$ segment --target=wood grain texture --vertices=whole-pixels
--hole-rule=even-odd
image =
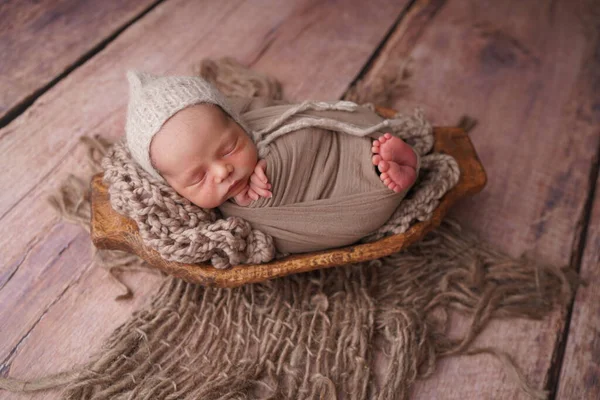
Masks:
[[[111,206],[109,198],[108,188],[103,182],[102,174],[96,175],[91,182],[92,190],[92,209],[91,232],[92,241],[99,249],[122,250],[135,254],[160,270],[189,282],[218,287],[235,287],[297,273],[361,262],[388,256],[401,250],[420,240],[430,231],[440,225],[441,221],[455,202],[468,195],[476,194],[482,190],[486,182],[485,172],[467,135],[461,128],[436,128],[434,132],[435,138],[434,151],[451,155],[457,162],[461,173],[458,184],[444,196],[429,220],[417,223],[404,233],[395,235],[370,243],[353,245],[337,249],[290,256],[262,264],[233,266],[223,270],[216,269],[209,264],[187,264],[167,261],[162,258],[158,252],[146,246],[143,241],[135,221],[117,213]],[[378,109],[379,113],[386,118],[392,117],[396,112],[388,109]]]
[[[589,31],[598,25],[589,19],[594,2],[480,1],[447,2],[433,0],[416,2],[397,28],[366,76],[366,81],[373,80],[392,69],[406,67],[404,84],[406,88],[391,106],[402,111],[421,106],[436,125],[452,125],[465,113],[479,120],[479,125],[469,134],[488,173],[488,186],[480,195],[459,202],[451,214],[485,239],[514,256],[527,252],[541,261],[568,265],[579,240],[584,205],[589,187],[588,177],[599,142],[598,127],[600,112],[597,101],[598,41]],[[495,321],[476,342],[475,346],[494,346],[511,354],[534,386],[544,387],[550,384],[548,374],[565,321],[563,312],[558,310],[544,321]],[[479,356],[442,360],[436,374],[431,379],[418,383],[413,397],[454,399],[475,398],[526,398],[492,357]],[[470,322],[458,317],[451,327],[454,334],[463,333]]]
[[[559,380],[556,399],[600,399],[600,293],[598,289],[600,285],[600,178],[597,179],[595,199],[588,225],[589,229],[582,260],[581,277],[587,284],[578,290],[574,304],[566,348]]]
[[[122,136],[127,95],[125,71],[130,68],[140,68],[156,73],[190,73],[191,65],[203,58],[233,55],[243,63],[252,63],[259,69],[280,67],[284,71],[283,63],[295,47],[302,50],[302,57],[295,60],[289,81],[282,82],[290,92],[301,98],[329,99],[339,97],[362,68],[401,12],[406,2],[375,1],[368,4],[361,1],[345,1],[343,13],[330,13],[331,4],[310,0],[257,2],[170,0],[152,10],[91,59],[59,82],[16,119],[0,131],[0,182],[5,190],[0,200],[0,304],[7,311],[0,320],[0,372],[22,377],[34,377],[82,363],[132,310],[126,307],[106,307],[106,298],[96,296],[99,285],[111,299],[120,293],[103,272],[91,267],[90,253],[91,241],[81,229],[61,227],[55,214],[46,203],[46,196],[71,173],[78,174],[84,170],[86,155],[78,143],[79,136],[99,133],[114,138]],[[132,278],[134,291],[140,296],[154,291],[159,283],[155,276],[140,274]],[[11,394],[9,398],[58,398],[57,392],[18,396]],[[8,314],[17,308],[28,317],[23,320]],[[315,41],[315,37],[337,37],[337,41]],[[41,268],[48,259],[55,260],[52,268]],[[53,285],[46,284],[46,272],[52,275]],[[329,54],[329,62],[322,63],[324,54]],[[120,315],[109,314],[104,308],[109,308]],[[60,326],[60,335],[51,333]],[[61,349],[60,354],[51,352],[53,348]]]
[[[123,275],[123,280],[135,290],[135,296],[130,301],[115,301],[115,297],[121,294],[120,290],[101,268],[86,266],[72,254],[78,250],[74,249],[71,256],[65,259],[52,273],[56,273],[59,267],[68,268],[69,264],[86,267],[53,302],[47,305],[42,314],[13,351],[9,360],[3,366],[2,372],[13,376],[41,377],[51,373],[69,370],[78,364],[85,363],[107,338],[114,329],[127,321],[132,312],[146,305],[163,278],[151,274]],[[60,390],[53,390],[29,393],[11,393],[0,390],[0,399],[14,400],[19,399],[60,399]],[[82,235],[80,240],[89,243],[89,235]],[[28,299],[22,299],[26,305]]]
[[[600,282],[600,178],[598,174],[600,159],[600,146],[596,146],[596,178],[595,193],[591,200],[591,210],[588,222],[584,220],[577,221],[580,231],[587,229],[585,243],[582,243],[583,253],[575,255],[581,257],[580,275],[587,285],[579,288],[573,307],[564,355],[557,384],[556,399],[600,399],[600,307],[600,295],[598,289]],[[587,12],[580,17],[589,41],[596,44],[586,49],[585,61],[581,71],[582,78],[578,81],[577,90],[584,93],[592,92],[595,102],[580,105],[578,112],[585,120],[596,127],[596,135],[600,137],[600,45],[600,4],[596,2],[595,7],[583,11]],[[593,182],[594,175],[592,169],[591,178]]]
[[[2,58],[0,65],[0,121],[17,105],[35,96],[35,93],[77,63],[80,58],[111,36],[154,4],[156,0],[133,1],[111,0],[98,1],[88,0],[50,0],[40,1],[24,0],[22,1],[4,1],[0,3],[0,54]]]

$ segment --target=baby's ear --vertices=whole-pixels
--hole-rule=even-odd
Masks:
[[[127,73],[127,77],[131,91],[139,89],[148,82],[156,78],[153,75],[145,72],[133,70],[129,70]]]

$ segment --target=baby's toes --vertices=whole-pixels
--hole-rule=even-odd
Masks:
[[[372,157],[372,161],[373,165],[377,165],[379,164],[381,160],[381,156],[377,154]]]
[[[390,167],[389,163],[387,161],[383,160],[381,160],[378,164],[378,168],[381,173],[384,173],[388,171]]]
[[[375,153],[379,153],[380,149],[380,142],[377,140],[375,140],[372,144],[372,152]]]
[[[382,145],[390,139],[392,138],[391,134],[390,133],[386,133],[378,138],[378,141],[380,145]]]

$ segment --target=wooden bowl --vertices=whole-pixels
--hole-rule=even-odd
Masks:
[[[398,252],[424,237],[426,233],[439,226],[451,206],[460,198],[477,193],[485,186],[487,179],[484,169],[467,134],[461,128],[437,127],[434,131],[435,140],[434,152],[446,153],[454,157],[458,163],[461,174],[460,179],[456,186],[444,195],[429,221],[416,223],[404,233],[387,237],[371,243],[353,245],[341,248],[311,253],[293,255],[263,264],[234,266],[228,269],[217,269],[209,264],[187,264],[167,261],[160,256],[158,252],[144,245],[137,226],[133,220],[117,213],[110,205],[108,189],[103,182],[101,173],[94,176],[91,183],[92,189],[91,203],[92,207],[91,235],[94,245],[100,249],[121,250],[135,254],[162,271],[187,281],[208,286],[227,287],[236,287],[244,284],[258,282],[291,274],[377,259]],[[396,112],[385,108],[377,108],[378,113],[387,118],[391,118]]]

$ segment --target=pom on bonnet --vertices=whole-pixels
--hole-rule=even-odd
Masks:
[[[129,99],[126,124],[126,140],[127,146],[133,158],[143,169],[155,178],[164,182],[164,180],[157,170],[153,167],[150,158],[150,145],[153,137],[168,119],[179,111],[189,106],[204,103],[213,104],[219,106],[227,113],[247,132],[245,125],[228,103],[225,97],[216,88],[203,78],[183,76],[156,76],[148,73],[137,71],[127,71],[127,77],[129,84]]]

